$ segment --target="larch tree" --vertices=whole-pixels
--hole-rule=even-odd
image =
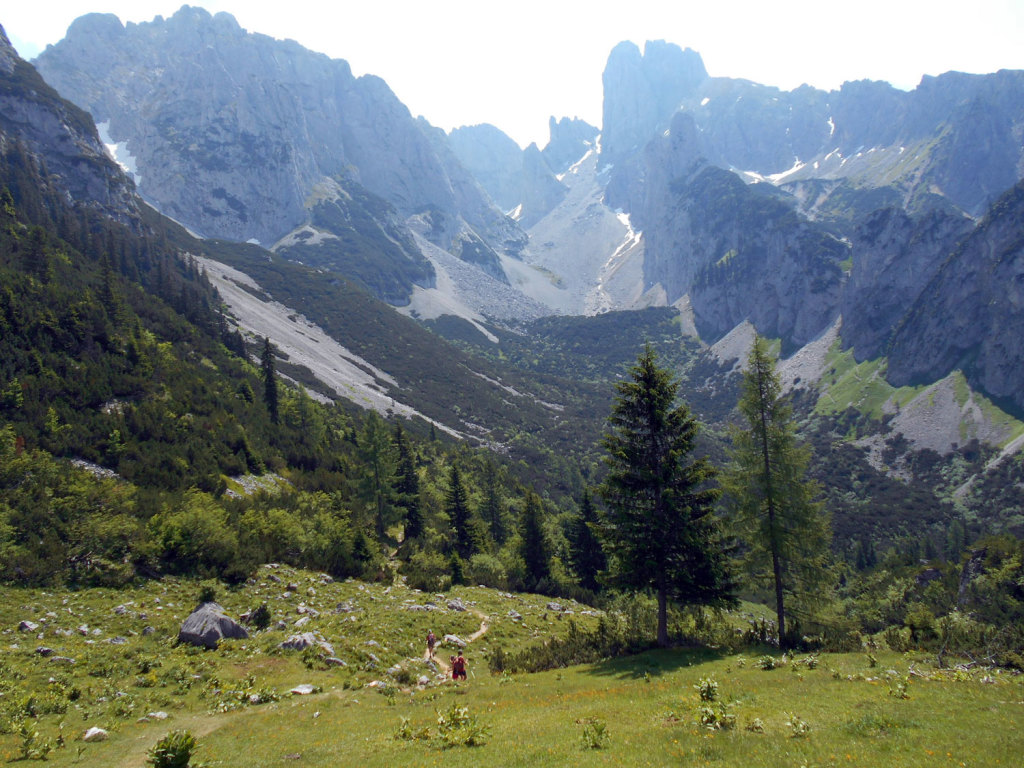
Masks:
[[[667,369],[659,367],[652,347],[648,343],[625,380],[616,385],[617,394],[602,443],[607,452],[605,459],[609,471],[600,489],[605,506],[598,529],[609,560],[609,572],[614,583],[625,588],[652,591],[658,600],[657,644],[668,645],[667,608],[670,601],[680,605],[729,605],[735,602],[727,555],[714,509],[720,492],[714,483],[716,473],[707,459],[693,457],[699,426],[685,404],[677,403],[678,383]]]
[[[817,484],[805,477],[811,450],[797,441],[791,407],[783,395],[774,360],[762,338],[756,336],[744,375],[738,407],[747,427],[732,430],[732,462],[723,479],[726,507],[731,514],[739,537],[745,544],[744,562],[755,581],[770,584],[774,591],[780,645],[787,645],[787,597],[795,597],[809,603],[820,590],[823,576],[827,574],[830,525],[821,503],[814,501],[819,492]]]
[[[359,434],[357,455],[362,465],[362,474],[357,483],[357,492],[372,520],[377,539],[383,541],[389,527],[399,522],[400,512],[396,506],[397,458],[395,449],[383,418],[374,411],[370,411]]]

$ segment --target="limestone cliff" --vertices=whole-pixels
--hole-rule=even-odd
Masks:
[[[382,80],[372,76],[354,77],[347,62],[309,51],[293,42],[245,32],[230,15],[185,6],[170,18],[124,26],[112,15],[91,14],[74,21],[63,41],[49,48],[36,60],[40,72],[64,94],[105,124],[113,142],[134,158],[140,192],[161,210],[204,235],[271,244],[308,222],[318,185],[347,180],[389,204],[404,219],[430,209],[463,224],[497,249],[521,247],[522,233],[491,204],[482,190],[445,147],[440,146],[429,125],[415,120]],[[414,273],[424,263],[421,256],[411,259]]]
[[[132,184],[109,157],[88,114],[61,98],[39,75],[30,64],[19,57],[0,26],[0,153],[17,158],[17,162],[29,162],[45,173],[44,182],[74,205],[96,210],[113,219],[138,226],[139,216],[138,201]]]

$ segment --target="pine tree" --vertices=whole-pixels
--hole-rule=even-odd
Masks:
[[[713,509],[719,493],[713,483],[716,472],[706,459],[692,457],[699,425],[684,404],[676,405],[678,384],[667,370],[659,367],[652,347],[648,343],[626,380],[616,385],[617,395],[602,444],[608,453],[605,459],[609,472],[600,490],[607,507],[598,529],[610,562],[610,575],[619,586],[655,592],[658,604],[657,641],[667,646],[667,607],[669,600],[681,604],[716,605],[732,604],[735,600],[725,551]]]
[[[529,491],[526,496],[524,508],[520,522],[521,545],[519,553],[526,566],[526,589],[530,591],[536,590],[550,575],[550,561],[551,553],[547,538],[543,530],[541,504],[540,499],[535,492]]]
[[[571,563],[581,586],[594,592],[599,590],[598,574],[607,568],[607,560],[599,539],[595,532],[598,520],[595,508],[592,502],[589,490],[585,488],[580,502],[578,514],[571,520],[567,533]]]
[[[261,358],[261,371],[264,382],[264,400],[272,422],[277,425],[279,418],[279,411],[278,388],[273,348],[268,337],[265,337]]]
[[[813,501],[818,494],[818,486],[805,477],[810,457],[809,449],[797,442],[791,407],[783,396],[774,360],[768,353],[764,339],[756,337],[744,374],[739,409],[747,424],[747,429],[733,429],[732,464],[724,480],[728,506],[734,515],[738,532],[748,547],[745,558],[755,579],[770,582],[774,590],[780,645],[787,645],[786,596],[796,596],[809,604],[820,591],[821,581],[826,572],[827,549],[830,538],[829,524],[820,503]]]

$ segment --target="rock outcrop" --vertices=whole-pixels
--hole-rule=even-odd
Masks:
[[[92,209],[109,218],[137,227],[139,220],[138,200],[132,184],[108,156],[89,115],[63,98],[42,79],[33,67],[18,56],[0,26],[0,150],[12,165],[35,177],[38,169],[45,171],[44,185],[74,206]]]
[[[179,631],[178,641],[208,648],[216,648],[220,640],[224,638],[235,639],[247,639],[249,635],[246,629],[225,614],[221,606],[213,602],[208,602],[202,604],[186,618]]]
[[[963,369],[970,383],[995,398],[1024,409],[1024,392],[1020,385],[1024,360],[1024,277],[1024,181],[1000,198],[986,217],[943,264],[896,329],[889,349],[888,380],[897,385],[934,381],[955,368]]]

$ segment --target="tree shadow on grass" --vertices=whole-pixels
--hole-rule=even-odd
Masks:
[[[721,659],[730,654],[720,648],[692,647],[656,648],[626,656],[618,656],[590,665],[586,672],[598,676],[615,677],[621,679],[638,679],[656,677],[690,666],[696,666]]]

